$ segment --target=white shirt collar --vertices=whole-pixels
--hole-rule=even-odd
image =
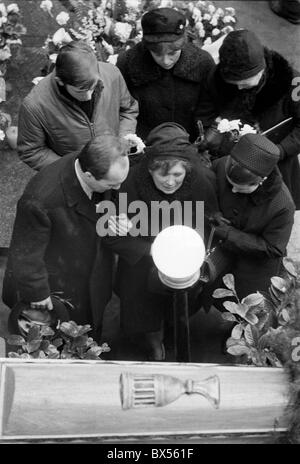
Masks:
[[[91,189],[82,177],[81,174],[79,166],[79,161],[77,158],[75,161],[75,172],[79,182],[82,188],[90,200],[92,197],[92,193],[93,193]]]

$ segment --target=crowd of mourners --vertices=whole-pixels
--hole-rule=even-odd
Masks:
[[[132,210],[109,216],[107,234],[100,234],[97,224],[107,212],[105,205],[112,203],[119,213],[121,195],[126,193],[128,206],[139,200],[149,206],[147,224],[151,222],[151,202],[193,202],[191,228],[199,203],[204,201],[203,240],[207,246],[213,228],[213,242],[224,254],[225,266],[213,281],[195,283],[189,290],[189,309],[191,314],[203,307],[208,311],[213,303],[212,294],[225,272],[234,274],[239,299],[257,291],[267,291],[271,276],[279,274],[293,225],[295,209],[300,209],[300,170],[298,158],[300,151],[300,100],[295,83],[296,72],[282,55],[265,47],[251,30],[242,29],[230,32],[222,42],[217,65],[209,53],[190,43],[186,33],[186,19],[182,13],[173,8],[158,8],[145,13],[142,18],[143,40],[132,48],[120,54],[116,65],[98,61],[93,50],[83,41],[72,41],[60,49],[54,70],[39,82],[24,100],[19,113],[18,153],[22,161],[38,172],[30,181],[18,203],[3,288],[3,301],[11,308],[9,331],[27,330],[33,322],[41,324],[66,317],[80,324],[91,324],[95,341],[102,342],[104,311],[114,291],[120,300],[121,330],[141,343],[149,360],[165,359],[164,328],[170,319],[172,294],[157,278],[151,250],[155,234],[130,234],[133,218]],[[256,133],[247,133],[231,144],[217,129],[218,122],[225,118],[255,127]],[[145,141],[145,149],[134,152],[135,135]],[[59,302],[68,300],[67,312],[60,316]]]

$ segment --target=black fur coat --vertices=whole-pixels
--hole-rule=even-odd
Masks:
[[[265,48],[266,70],[261,82],[257,88],[240,90],[234,85],[224,82],[220,74],[219,66],[210,74],[206,90],[206,97],[199,114],[205,127],[209,127],[217,116],[229,119],[241,119],[242,122],[257,126],[260,131],[264,131],[292,116],[292,122],[275,135],[269,135],[270,139],[280,147],[281,159],[279,166],[283,178],[291,193],[297,209],[300,209],[300,169],[297,157],[300,152],[300,90],[295,86],[300,83],[293,79],[298,75],[292,68],[285,58],[276,52]]]

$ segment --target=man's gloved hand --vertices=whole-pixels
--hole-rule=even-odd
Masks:
[[[214,212],[216,213],[212,213],[209,217],[209,221],[214,227],[225,225],[230,225],[231,223],[228,219],[224,218],[223,214],[220,212]]]
[[[225,240],[227,239],[230,227],[228,224],[222,223],[221,225],[217,226],[215,226],[215,233],[217,237],[223,240]]]

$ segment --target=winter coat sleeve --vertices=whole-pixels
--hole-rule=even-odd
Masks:
[[[279,144],[281,160],[291,156],[297,156],[300,152],[300,95],[300,91],[296,92],[296,89],[292,89],[288,104],[289,108],[288,112],[293,118],[293,125],[291,131],[281,140]]]
[[[21,198],[18,203],[17,212],[10,250],[10,256],[13,274],[17,284],[17,288],[20,294],[21,299],[28,302],[40,301],[46,298],[50,295],[50,289],[48,281],[48,274],[44,259],[44,255],[50,239],[51,227],[51,222],[46,212],[42,209],[37,201],[29,198],[23,199]]]
[[[26,163],[30,167],[38,171],[57,160],[61,157],[48,147],[46,138],[41,121],[34,108],[31,107],[28,102],[24,101],[21,106],[19,114],[18,127],[18,134],[17,149],[20,159]]]
[[[197,105],[195,112],[195,120],[201,120],[203,125],[206,130],[215,122],[215,119],[219,116],[217,107],[215,103],[215,97],[212,86],[214,79],[214,74],[215,66],[212,67],[207,73],[203,81]]]
[[[151,242],[140,237],[134,237],[129,235],[123,237],[117,236],[105,237],[102,239],[103,245],[109,248],[123,259],[130,265],[134,265],[138,263],[144,256],[150,256],[151,246]]]
[[[275,258],[284,256],[287,244],[289,240],[294,220],[294,210],[292,209],[283,208],[273,217],[260,235],[245,232],[231,226],[227,227],[227,237],[224,242],[224,247],[229,250],[235,253],[248,254],[253,256],[262,257]]]
[[[119,135],[124,136],[130,133],[135,134],[136,130],[137,121],[138,113],[138,102],[133,98],[128,89],[125,81],[120,71],[118,70],[119,77],[120,97],[120,124]]]

